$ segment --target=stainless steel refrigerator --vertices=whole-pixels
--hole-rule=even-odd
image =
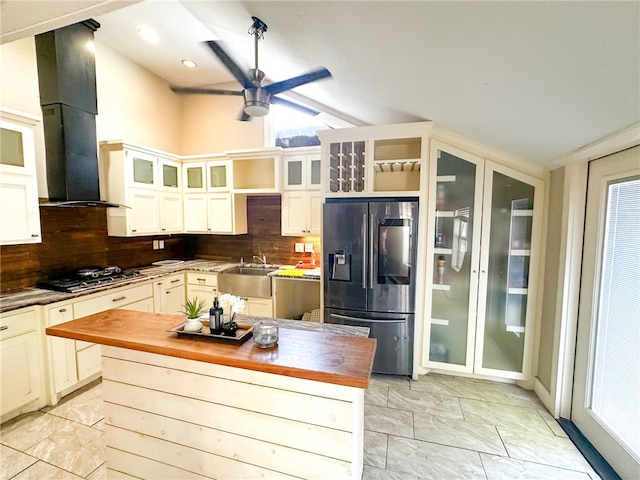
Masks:
[[[418,203],[417,199],[386,200],[340,199],[327,199],[323,212],[323,234],[322,238],[324,278],[324,322],[370,327],[370,336],[377,339],[377,347],[373,368],[373,372],[402,375],[413,375],[413,360],[416,266]]]

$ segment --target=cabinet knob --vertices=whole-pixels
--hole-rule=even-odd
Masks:
[[[162,228],[161,231],[166,231],[166,228]]]
[[[126,296],[121,296],[123,297],[118,297],[113,299],[112,301],[115,302],[121,301],[126,299]]]
[[[137,229],[133,229],[131,230],[132,232],[133,233],[137,232]]]
[[[62,308],[58,310],[60,311],[58,312],[63,313],[67,311],[67,310],[66,308]]]
[[[176,280],[172,280],[171,283],[175,283],[180,282],[180,279],[174,279]]]
[[[158,282],[157,285],[161,286],[163,283],[164,282]]]
[[[33,238],[37,238],[40,236],[37,234],[31,234],[31,237]]]
[[[9,327],[5,325],[1,326],[0,327],[0,331],[3,331],[8,329]]]

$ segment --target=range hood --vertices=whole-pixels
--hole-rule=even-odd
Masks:
[[[35,40],[39,86],[45,140],[47,183],[50,201],[40,206],[89,207],[117,207],[121,206],[100,200],[96,128],[97,100],[95,58],[93,46],[94,32],[101,26],[94,19],[81,22],[38,35]]]

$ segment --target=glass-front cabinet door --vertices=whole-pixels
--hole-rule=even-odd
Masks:
[[[129,150],[128,152],[130,175],[132,186],[140,188],[156,188],[156,174],[155,170],[157,161],[156,157],[139,152]]]
[[[232,183],[230,176],[231,172],[231,161],[216,161],[207,163],[208,179],[208,187],[209,191],[229,191]]]
[[[432,275],[427,280],[425,342],[423,364],[427,367],[519,379],[529,378],[533,343],[533,325],[538,258],[540,247],[541,217],[544,189],[543,181],[433,140],[432,145],[430,175],[431,181],[428,223],[431,234],[427,251],[427,270]]]
[[[430,205],[435,207],[430,210],[428,218],[429,225],[428,270],[433,272],[426,298],[427,325],[425,331],[428,348],[427,357],[423,363],[434,368],[443,368],[463,372],[472,372],[474,347],[480,239],[480,212],[482,204],[483,159],[433,141],[431,171]]]
[[[203,193],[207,191],[206,178],[206,174],[205,163],[185,163],[183,165],[184,193]]]
[[[161,179],[160,183],[160,187],[165,190],[172,191],[181,191],[181,167],[180,163],[165,159],[159,159],[159,171]]]
[[[485,171],[482,240],[483,248],[481,253],[476,350],[475,371],[479,373],[517,378],[529,378],[533,336],[532,322],[534,315],[538,257],[540,248],[541,214],[544,185],[542,181],[508,168],[487,161]]]

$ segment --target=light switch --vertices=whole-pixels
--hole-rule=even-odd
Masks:
[[[304,250],[305,252],[312,253],[314,252],[314,247],[312,243],[307,243],[303,246],[305,247]]]
[[[157,240],[153,240],[152,246],[153,250],[156,250],[160,248],[159,245],[159,241]]]
[[[160,240],[159,243],[159,249],[163,249],[165,248],[165,244],[164,240]]]
[[[298,253],[303,253],[304,251],[304,244],[302,243],[295,243],[295,252]]]

